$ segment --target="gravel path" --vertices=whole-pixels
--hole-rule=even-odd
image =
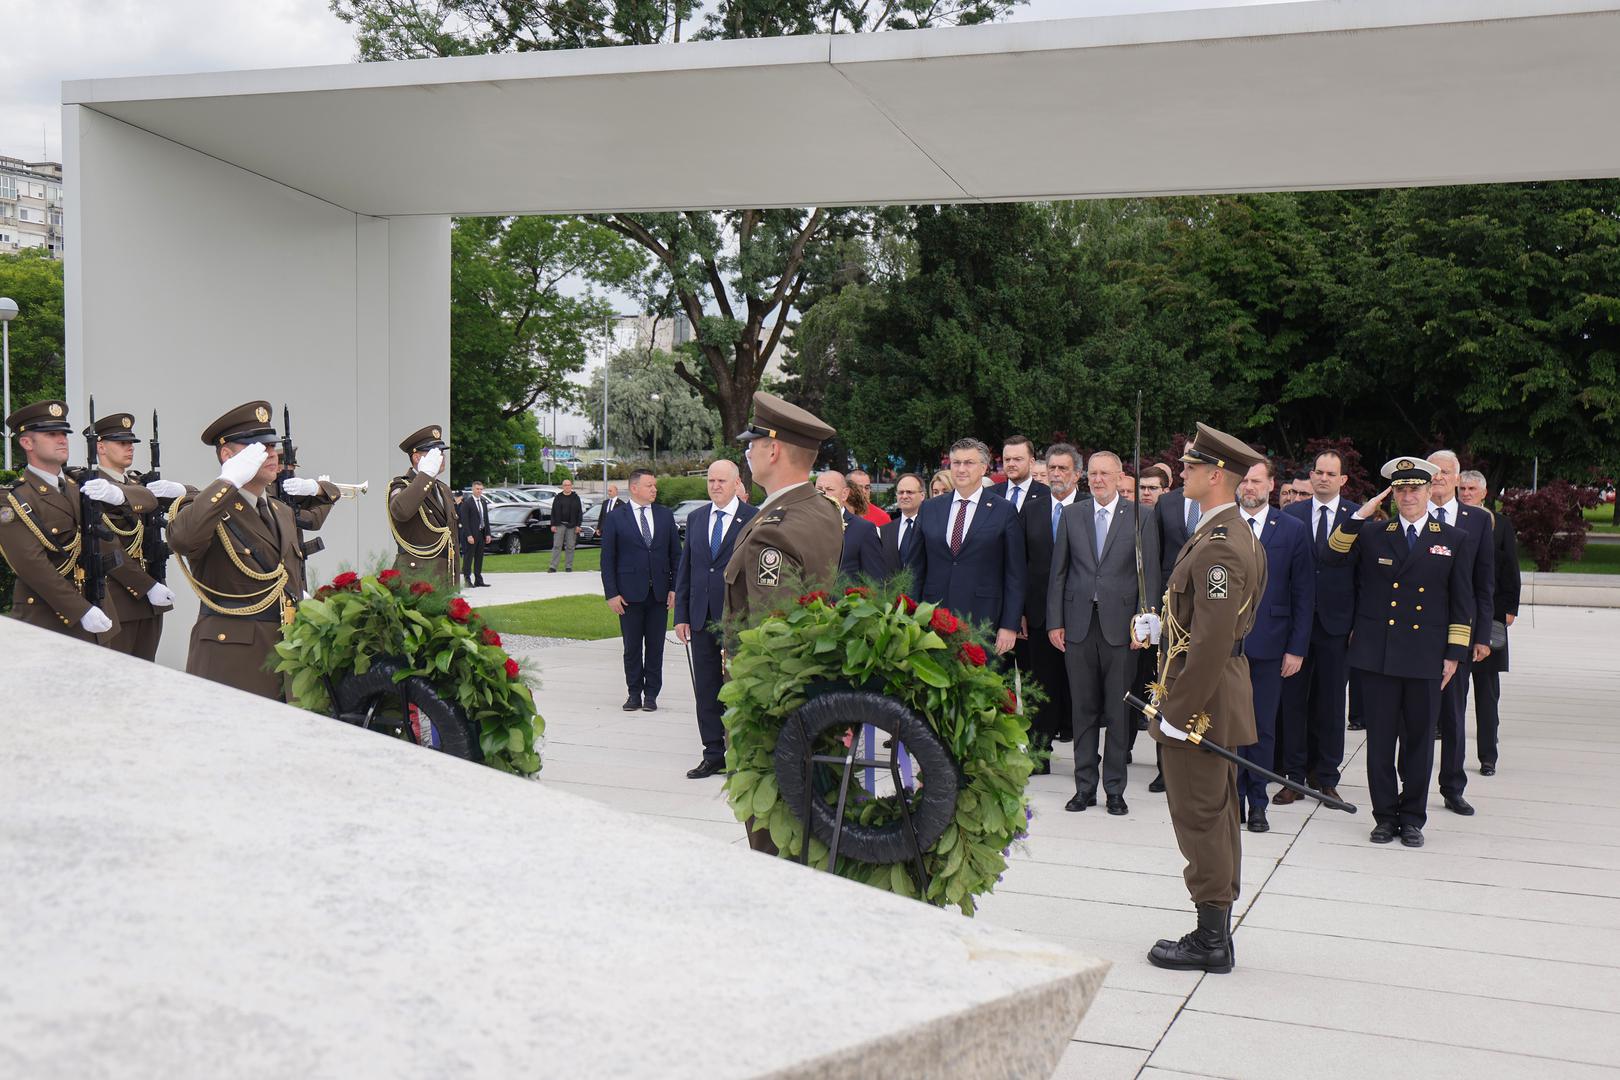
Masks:
[[[556,637],[547,637],[523,635],[506,633],[501,635],[503,645],[509,652],[516,651],[530,652],[557,646],[570,645],[580,643],[575,639]]]

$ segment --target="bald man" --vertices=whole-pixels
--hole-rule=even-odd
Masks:
[[[875,525],[852,512],[850,505],[850,490],[846,476],[831,470],[819,474],[815,485],[818,491],[840,508],[845,527],[839,570],[840,576],[854,583],[864,580],[878,581],[886,576],[887,567],[884,559],[880,537]]]

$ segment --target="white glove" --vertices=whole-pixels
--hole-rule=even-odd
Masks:
[[[111,629],[113,624],[109,617],[98,607],[92,605],[80,619],[81,627],[86,631],[93,634],[105,633]]]
[[[284,495],[299,497],[317,495],[321,489],[316,481],[305,478],[292,477],[282,482],[282,490]]]
[[[434,448],[423,454],[417,467],[418,472],[435,478],[443,467],[443,454],[440,449]]]
[[[175,481],[158,479],[150,482],[145,485],[154,496],[160,499],[168,499],[177,498],[187,493],[184,485]]]
[[[223,463],[218,477],[239,488],[252,481],[268,457],[268,452],[263,444],[252,443]]]
[[[86,482],[82,489],[83,493],[92,500],[112,506],[121,506],[127,501],[120,487],[100,477],[96,477]]]
[[[1159,616],[1155,613],[1148,612],[1136,615],[1132,620],[1133,636],[1139,642],[1148,642],[1158,645],[1161,633],[1162,624]]]
[[[155,583],[145,596],[154,607],[173,607],[175,600],[175,594],[162,583]]]
[[[1168,720],[1161,716],[1159,721],[1161,732],[1168,736],[1176,739],[1180,741],[1188,741],[1188,733],[1170,724]]]
[[[320,474],[318,477],[318,482],[330,482],[331,478],[329,474]]]

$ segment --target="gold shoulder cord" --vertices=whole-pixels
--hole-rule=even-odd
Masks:
[[[268,583],[264,590],[240,594],[235,594],[213,589],[200,583],[193,573],[188,559],[176,552],[177,559],[184,575],[203,605],[214,612],[229,616],[251,616],[261,613],[282,599],[288,575],[285,565],[278,565],[275,571],[266,573],[247,566],[236,552],[232,540],[222,522],[215,529],[220,544],[238,570],[252,580]],[[173,502],[166,518],[172,525],[175,515],[188,496],[181,496]],[[217,602],[213,597],[251,601],[240,607],[227,607]],[[290,621],[285,610],[283,622]]]
[[[427,517],[425,506],[419,507],[418,516],[424,526],[432,533],[438,535],[438,540],[431,545],[421,546],[410,543],[403,538],[398,530],[396,521],[389,512],[388,517],[391,532],[401,550],[412,557],[426,561],[434,560],[444,554],[451,544],[452,527],[448,525],[442,527],[434,525]]]
[[[79,567],[79,557],[82,546],[82,535],[75,530],[73,538],[66,546],[59,547],[44,535],[30,515],[15,497],[14,493],[8,491],[6,498],[18,517],[49,554],[66,556],[65,562],[55,568],[57,573],[64,578],[74,575],[78,581],[76,572]]]
[[[113,522],[110,516],[104,515],[104,522],[110,531],[119,537],[130,538],[128,543],[124,545],[125,554],[132,558],[140,558],[144,540],[144,522],[140,517],[136,517],[134,527],[130,530],[122,530]]]

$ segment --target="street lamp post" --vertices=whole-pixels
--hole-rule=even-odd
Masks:
[[[3,416],[11,415],[9,348],[9,323],[18,314],[19,308],[15,301],[9,298],[0,297],[0,363],[3,363],[3,411]],[[8,433],[5,438],[4,467],[9,471],[12,467],[12,440]]]
[[[659,419],[659,404],[661,400],[661,395],[657,393],[651,393],[651,400],[654,406],[654,413],[653,417],[654,425],[654,430],[652,444],[652,463],[656,468],[656,445],[658,433]]]

